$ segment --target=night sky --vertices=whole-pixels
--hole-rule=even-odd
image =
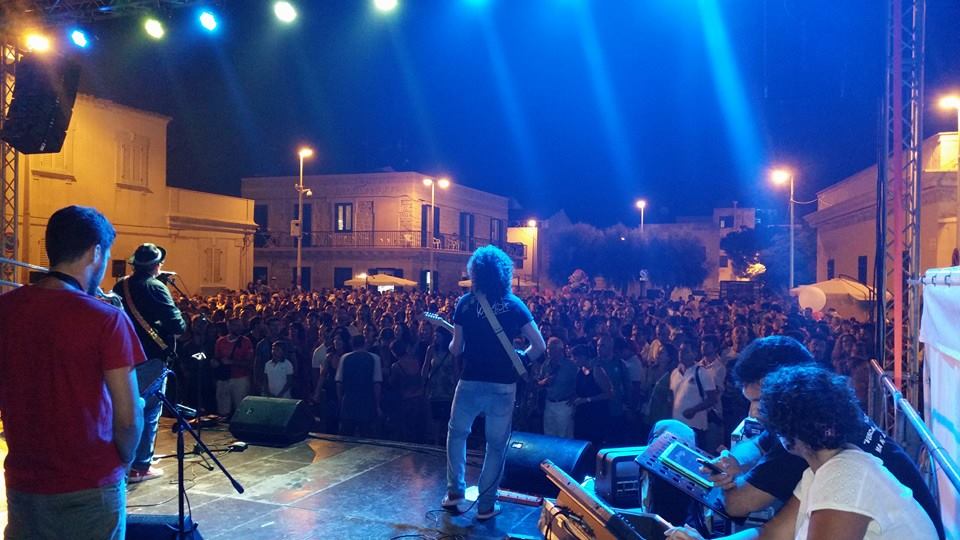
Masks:
[[[648,199],[647,219],[652,222],[705,213],[720,205],[785,207],[786,194],[769,187],[763,172],[771,163],[786,163],[798,169],[797,199],[810,199],[821,188],[875,162],[884,65],[884,0],[402,0],[399,10],[386,16],[375,11],[368,0],[300,0],[298,22],[286,27],[273,17],[270,1],[231,0],[221,10],[221,27],[216,35],[203,34],[189,8],[169,14],[165,41],[147,40],[137,19],[120,19],[88,25],[96,41],[81,55],[83,92],[170,116],[167,181],[172,185],[238,195],[242,176],[296,174],[296,147],[305,142],[318,149],[318,158],[307,164],[307,173],[364,172],[386,168],[450,175],[455,182],[516,198],[531,216],[545,216],[563,207],[573,219],[605,226],[620,221],[634,226],[639,219],[632,203],[639,195]],[[926,133],[955,129],[955,115],[938,111],[932,101],[945,90],[960,89],[960,4],[954,0],[928,0]]]

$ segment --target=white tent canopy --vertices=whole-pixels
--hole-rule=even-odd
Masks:
[[[358,276],[344,282],[344,285],[352,287],[377,286],[385,286],[408,287],[417,286],[417,282],[403,278],[386,274],[375,274],[364,277]]]
[[[802,309],[810,308],[816,312],[821,312],[834,308],[840,316],[846,318],[853,317],[859,320],[868,320],[873,308],[873,288],[846,276],[841,276],[829,280],[796,287],[790,290],[791,295],[798,297],[799,303]],[[889,292],[886,297],[891,297]]]
[[[527,279],[524,279],[518,276],[515,276],[512,281],[512,286],[520,288],[525,287],[535,287],[536,283]],[[457,285],[464,288],[468,288],[472,287],[472,281],[469,279],[459,280]]]

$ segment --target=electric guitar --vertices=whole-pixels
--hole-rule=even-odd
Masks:
[[[515,349],[516,355],[509,355],[516,371],[522,379],[526,378],[529,373],[527,366],[531,364],[524,351]],[[436,313],[428,312],[424,312],[417,316],[419,319],[427,322],[437,327],[444,328],[453,334],[454,330],[454,325]]]

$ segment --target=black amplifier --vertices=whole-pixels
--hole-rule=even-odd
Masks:
[[[645,447],[621,447],[601,449],[597,454],[596,465],[595,492],[599,497],[615,507],[622,508],[635,508],[640,506],[640,492],[641,480],[640,467],[635,459],[644,451]]]

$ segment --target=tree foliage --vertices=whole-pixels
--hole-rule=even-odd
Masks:
[[[706,250],[702,243],[694,237],[683,235],[674,235],[667,237],[659,237],[651,239],[647,245],[648,256],[647,265],[651,280],[669,291],[676,287],[700,287],[708,274]]]
[[[619,225],[601,231],[588,224],[576,224],[559,230],[552,234],[549,243],[551,254],[548,272],[554,283],[563,284],[574,270],[580,268],[592,276],[602,276],[609,285],[623,289],[639,278],[640,270],[647,269],[651,283],[670,289],[679,286],[699,287],[708,274],[706,262],[706,251],[701,242],[692,236],[644,237],[638,230]]]
[[[548,274],[551,280],[558,285],[566,284],[570,275],[578,268],[583,270],[589,275],[594,275],[598,272],[597,255],[603,240],[603,235],[599,230],[588,224],[577,223],[552,232],[548,238],[548,248],[550,252]]]
[[[731,261],[734,273],[738,277],[746,276],[746,270],[750,265],[759,261],[760,252],[768,247],[769,235],[762,230],[744,227],[739,230],[728,234],[720,240],[720,247],[726,254]]]

